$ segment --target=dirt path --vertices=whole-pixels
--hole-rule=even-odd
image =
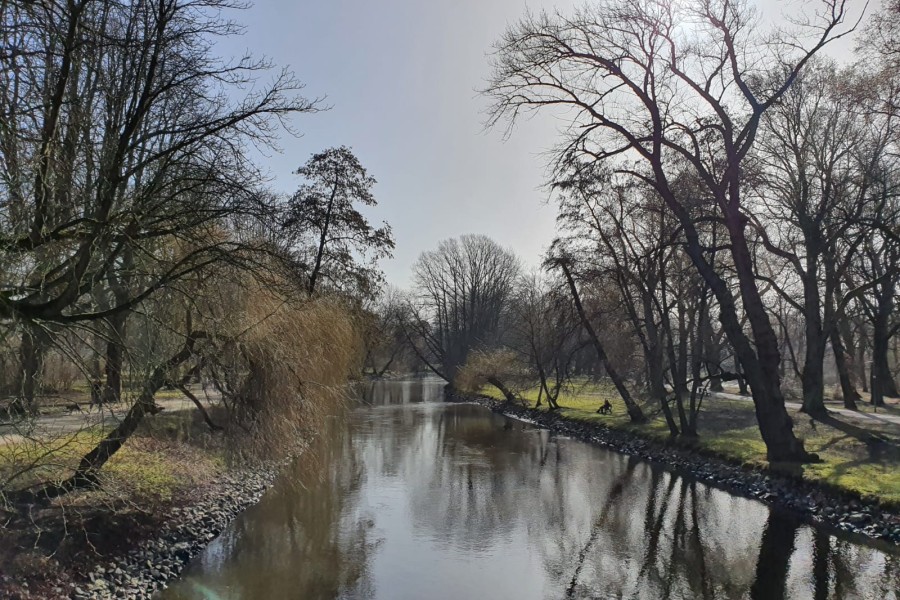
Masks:
[[[23,442],[29,439],[48,440],[88,429],[114,427],[124,416],[130,407],[130,403],[120,403],[116,405],[106,406],[101,409],[88,409],[86,404],[80,404],[82,410],[41,416],[34,420],[0,424],[0,445]],[[176,398],[163,398],[156,400],[156,404],[168,412],[174,412],[197,409],[187,397],[181,396]],[[200,399],[205,400],[201,394]]]

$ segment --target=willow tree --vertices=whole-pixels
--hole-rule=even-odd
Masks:
[[[276,72],[268,84],[257,80],[271,76],[270,63],[247,56],[227,61],[214,57],[214,41],[237,33],[240,29],[223,15],[236,4],[228,0],[50,0],[36,3],[0,2],[0,122],[0,301],[0,323],[12,323],[27,334],[22,337],[24,380],[31,381],[40,349],[31,332],[45,328],[88,324],[109,341],[107,368],[112,397],[118,396],[126,315],[158,291],[215,262],[253,265],[260,249],[247,224],[264,220],[268,210],[259,192],[263,176],[248,158],[247,145],[270,147],[292,114],[316,111],[316,104],[299,95],[301,84],[287,71]]]
[[[674,0],[601,0],[571,14],[530,14],[509,29],[497,45],[493,75],[485,91],[493,101],[489,124],[512,123],[525,112],[552,107],[564,110],[571,124],[558,151],[559,163],[602,162],[621,177],[644,181],[658,193],[683,230],[685,250],[715,296],[724,330],[739,359],[751,388],[758,422],[769,460],[803,461],[811,458],[795,435],[781,389],[779,344],[759,288],[747,227],[750,223],[743,200],[742,165],[754,144],[762,115],[781,99],[811,58],[830,42],[847,34],[850,28],[841,28],[848,15],[847,0],[821,0],[810,18],[794,31],[771,36],[759,29],[755,16],[743,1],[725,0],[682,2]],[[700,180],[727,232],[729,250],[738,285],[737,296],[706,256],[697,225],[673,181],[686,168]],[[741,327],[740,310],[746,311],[750,332]]]
[[[124,344],[124,317],[167,289],[191,298],[194,277],[216,265],[261,273],[262,258],[272,249],[258,233],[270,213],[259,168],[250,159],[249,148],[272,147],[293,114],[315,112],[317,104],[300,96],[301,84],[286,70],[272,72],[272,64],[247,56],[220,60],[213,49],[216,41],[240,32],[226,12],[240,5],[229,0],[48,0],[41,2],[0,2],[0,197],[0,325],[21,333],[24,389],[31,395],[42,341],[34,332],[43,330],[62,340],[62,332],[86,328],[103,333],[112,344]],[[86,483],[135,430],[145,415],[155,412],[154,395],[210,339],[210,333],[170,321],[159,328],[175,330],[181,342],[172,354],[151,365],[129,412],[84,459],[71,484]]]

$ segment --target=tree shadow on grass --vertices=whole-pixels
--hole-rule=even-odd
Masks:
[[[900,440],[878,431],[856,425],[829,415],[811,417],[812,424],[818,423],[825,425],[843,433],[847,436],[855,439],[865,445],[870,461],[900,461]],[[839,439],[829,441],[822,449],[837,443]]]
[[[718,433],[733,430],[740,430],[756,426],[757,422],[752,403],[747,403],[746,407],[742,406],[738,407],[729,405],[717,406],[715,402],[710,402],[709,406],[705,406],[700,418],[700,427],[708,433]]]

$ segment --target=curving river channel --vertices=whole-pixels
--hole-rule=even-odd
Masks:
[[[181,579],[159,596],[164,600],[189,599],[511,599],[575,598],[688,599],[872,598],[881,600],[900,599],[900,557],[800,522],[761,503],[739,497],[674,474],[650,464],[501,417],[479,406],[442,403],[441,383],[426,381],[372,383],[346,418],[335,418],[330,427],[254,508],[250,508],[189,565]]]

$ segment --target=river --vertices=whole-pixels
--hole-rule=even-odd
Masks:
[[[480,406],[442,403],[442,385],[434,380],[367,384],[358,404],[336,418],[260,502],[240,516],[189,565],[181,579],[160,595],[161,600],[378,598],[388,600],[596,598],[663,599],[791,599],[862,598],[897,600],[900,596],[900,557],[808,524],[764,505],[674,474],[657,466],[499,416]]]

